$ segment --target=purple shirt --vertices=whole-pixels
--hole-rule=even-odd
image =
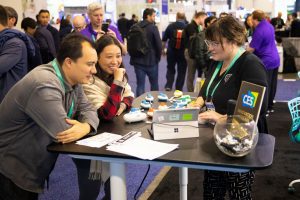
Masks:
[[[275,34],[273,26],[267,21],[266,20],[262,20],[257,26],[254,31],[250,45],[250,47],[255,49],[253,53],[258,57],[259,57],[265,66],[267,70],[278,68],[280,65],[280,60],[278,52],[276,47],[275,40]]]
[[[87,37],[93,41],[95,42],[97,37],[97,32],[93,30],[92,25],[90,24],[88,24],[85,29],[83,29],[80,33]],[[121,36],[117,28],[111,25],[109,25],[109,29],[115,33],[118,40],[122,43],[123,43],[122,37]]]

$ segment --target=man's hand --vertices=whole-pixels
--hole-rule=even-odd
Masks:
[[[58,141],[59,142],[64,143],[62,144],[72,142],[77,140],[88,134],[91,130],[91,128],[89,124],[87,123],[82,123],[76,120],[66,119],[66,122],[71,125],[72,125],[72,127],[62,132],[58,133],[56,137]]]

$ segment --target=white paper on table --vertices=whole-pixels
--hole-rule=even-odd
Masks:
[[[105,132],[100,134],[99,134],[88,138],[77,141],[76,144],[81,145],[92,147],[94,147],[98,148],[102,147],[119,139],[123,137],[121,135]]]
[[[152,160],[174,150],[179,147],[179,144],[171,144],[159,142],[144,138],[140,137],[135,137],[131,139],[130,139],[122,144],[115,144],[108,146],[107,145],[107,150],[129,155],[132,156],[142,159]]]

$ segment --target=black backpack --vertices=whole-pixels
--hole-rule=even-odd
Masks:
[[[171,47],[177,49],[183,49],[184,47],[184,36],[183,32],[184,33],[183,29],[177,28],[179,29],[175,29],[173,32],[171,40]]]
[[[206,45],[204,41],[205,37],[205,33],[202,31],[198,32],[200,33],[195,33],[195,34],[191,36],[189,40],[190,44],[188,49],[189,57],[196,60],[197,65],[202,68],[206,68],[209,58],[209,54]]]
[[[146,55],[149,51],[150,49],[150,45],[149,45],[146,33],[145,28],[148,24],[147,24],[143,26],[142,27],[140,23],[136,23],[138,24],[134,24],[130,29],[127,36],[127,49],[130,56],[137,57]]]

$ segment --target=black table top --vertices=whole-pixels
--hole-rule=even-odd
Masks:
[[[179,144],[179,148],[154,160],[154,161],[159,162],[177,163],[185,165],[202,165],[220,167],[224,167],[244,169],[262,169],[271,165],[273,161],[273,155],[274,151],[275,139],[272,135],[266,134],[260,134],[256,148],[246,156],[238,158],[230,157],[221,152],[216,145],[213,139],[213,128],[206,125],[200,125],[199,132],[199,138],[174,139],[170,140],[162,140],[162,142]],[[118,153],[107,151],[106,147],[98,148],[94,148],[75,144],[75,142],[67,144],[52,144],[48,146],[48,151],[52,152],[76,155],[95,156],[111,158],[138,160],[140,159],[130,156]],[[148,131],[151,125],[151,124],[143,122],[139,122],[128,124],[123,119],[123,115],[122,115],[109,122],[102,122],[99,126],[98,133],[108,132],[123,135],[133,130],[142,132],[143,137],[150,138]],[[144,98],[146,93],[135,100],[133,106],[138,108],[140,103]],[[150,92],[156,98],[158,93],[159,92]],[[173,96],[171,92],[165,92],[169,97]],[[187,93],[194,97],[198,96],[193,93]],[[154,107],[158,105],[156,100],[154,102]]]

